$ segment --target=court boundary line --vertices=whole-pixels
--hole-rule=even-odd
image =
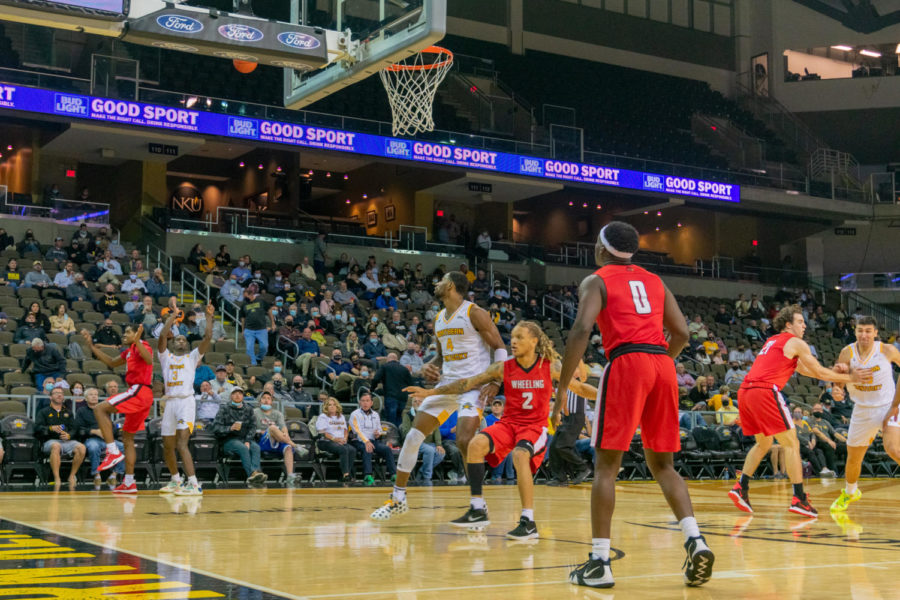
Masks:
[[[126,554],[131,554],[151,562],[160,563],[184,571],[192,572],[200,575],[268,593],[276,596],[293,600],[303,600],[304,596],[297,596],[289,593],[250,583],[223,575],[216,574],[205,570],[192,567],[186,567],[159,557],[154,557],[145,553],[123,549],[112,545],[88,539],[80,536],[74,535],[0,515],[0,519],[36,530],[70,538],[91,545]]]

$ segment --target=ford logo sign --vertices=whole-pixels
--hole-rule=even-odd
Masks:
[[[165,29],[176,33],[193,34],[201,32],[204,28],[204,24],[195,19],[185,16],[168,14],[157,17],[156,21],[159,26]]]
[[[243,42],[258,42],[264,38],[263,32],[247,25],[239,24],[227,24],[219,27],[218,32],[221,36],[232,41]]]
[[[317,48],[321,45],[320,40],[312,36],[297,32],[285,32],[278,34],[277,38],[280,43],[286,46],[297,49],[306,50],[311,50]]]

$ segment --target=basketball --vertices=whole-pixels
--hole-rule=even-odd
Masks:
[[[235,69],[239,72],[243,74],[247,74],[251,73],[257,69],[258,63],[236,59],[232,61]]]

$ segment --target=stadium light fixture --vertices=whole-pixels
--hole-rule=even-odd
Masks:
[[[345,201],[346,204],[350,204],[351,202],[351,201],[348,197]]]
[[[655,229],[656,232],[659,232],[660,231],[660,227],[657,226]]]
[[[649,211],[644,211],[643,213],[644,215],[648,215],[649,213]]]
[[[363,200],[367,200],[368,199],[368,195],[366,194],[362,194],[362,198]]]
[[[682,223],[680,222],[678,222],[677,225],[678,228],[681,228],[682,227]]]
[[[588,203],[584,202],[582,206],[583,208],[587,208],[588,207]]]
[[[331,173],[330,172],[326,172],[326,178],[330,178],[331,177]]]
[[[7,145],[6,149],[8,150],[6,151],[11,151],[13,150],[13,146],[11,145]]]
[[[348,174],[344,174],[343,177],[344,181],[349,180],[349,176]]]
[[[662,211],[657,211],[656,215],[657,217],[661,217],[662,215]]]
[[[865,56],[867,56],[875,58],[879,58],[883,55],[881,53],[876,51],[865,49],[859,51],[859,53]]]
[[[601,210],[602,209],[602,205],[601,204],[597,204],[596,207],[597,210]]]
[[[843,51],[848,52],[853,50],[853,47],[846,45],[834,45],[830,48]]]
[[[264,169],[264,166],[261,162],[258,166],[259,171]]]
[[[573,201],[569,201],[568,204],[569,206],[573,206],[574,205]]]

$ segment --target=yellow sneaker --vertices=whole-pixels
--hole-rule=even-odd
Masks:
[[[846,511],[850,503],[857,501],[861,498],[861,492],[858,488],[851,494],[847,494],[846,489],[842,489],[840,496],[833,502],[830,508],[831,511]]]

